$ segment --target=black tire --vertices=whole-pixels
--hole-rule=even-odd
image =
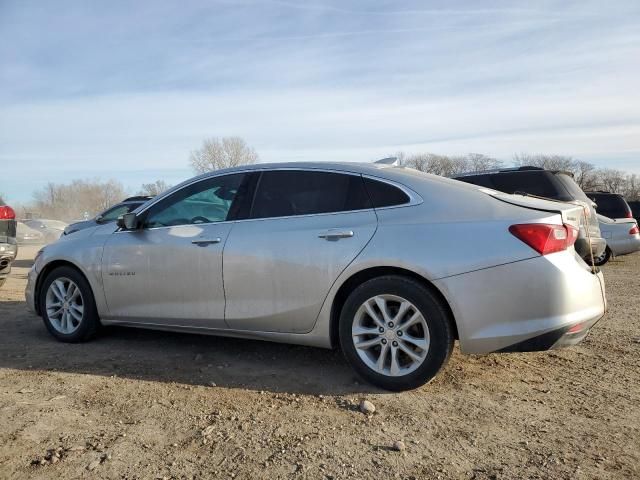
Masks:
[[[607,246],[603,255],[603,256],[598,259],[597,260],[594,256],[594,264],[597,266],[602,266],[606,264],[610,259],[612,255],[612,253],[609,247]]]
[[[89,340],[96,335],[100,326],[100,321],[95,304],[95,300],[90,285],[84,276],[77,270],[71,267],[63,266],[54,269],[45,278],[40,289],[38,301],[42,318],[47,329],[56,339],[63,342],[74,343],[83,342]],[[82,318],[74,332],[68,334],[58,331],[53,325],[47,313],[46,302],[47,291],[52,283],[56,280],[61,278],[65,278],[74,282],[77,286],[82,296],[83,308]]]
[[[403,391],[417,388],[429,382],[444,366],[452,353],[454,342],[454,334],[448,309],[436,295],[420,283],[407,277],[391,275],[372,279],[357,287],[346,300],[341,312],[339,322],[339,339],[343,353],[354,370],[367,381],[383,389],[393,391]],[[407,374],[398,376],[391,376],[377,372],[366,364],[357,352],[352,335],[352,326],[358,310],[368,300],[379,295],[392,295],[408,300],[419,310],[425,320],[429,330],[430,342],[426,355],[419,367]]]

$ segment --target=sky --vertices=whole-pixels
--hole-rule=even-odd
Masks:
[[[447,154],[484,153],[510,163],[515,153],[543,153],[569,155],[602,166],[640,173],[640,5],[639,1],[439,2],[293,0],[117,1],[104,2],[0,0],[0,190],[9,201],[24,202],[47,182],[67,182],[77,178],[120,179],[133,194],[140,185],[160,178],[173,185],[191,176],[187,157],[206,137],[241,136],[258,151],[261,161],[371,161],[399,151]]]

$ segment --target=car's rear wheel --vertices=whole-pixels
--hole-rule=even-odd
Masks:
[[[597,266],[602,266],[606,264],[609,260],[612,254],[612,253],[609,247],[607,246],[603,253],[600,256],[594,257],[594,264]]]
[[[40,311],[46,327],[52,335],[62,342],[79,342],[89,340],[97,331],[100,324],[92,291],[85,277],[76,270],[70,267],[58,267],[48,274],[42,285],[40,296]]]
[[[355,289],[347,299],[341,311],[339,329],[341,347],[350,364],[367,381],[384,389],[398,391],[416,388],[430,381],[446,363],[453,349],[454,337],[446,307],[431,291],[413,279],[400,276],[385,276],[369,280]]]

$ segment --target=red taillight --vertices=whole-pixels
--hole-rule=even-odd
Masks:
[[[542,255],[548,254],[564,250],[568,248],[575,243],[578,234],[578,230],[569,225],[541,224],[535,223],[533,224],[517,224],[509,227],[509,231],[516,237],[528,245]]]
[[[14,210],[11,207],[7,206],[0,206],[0,220],[15,219],[15,214]]]
[[[634,235],[640,233],[640,230],[637,224],[630,229],[629,233],[630,235]]]

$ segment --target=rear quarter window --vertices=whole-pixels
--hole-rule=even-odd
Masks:
[[[404,191],[397,187],[388,183],[367,178],[364,178],[365,187],[370,198],[374,208],[379,208],[392,206],[396,206],[409,203],[410,199],[408,195]]]

